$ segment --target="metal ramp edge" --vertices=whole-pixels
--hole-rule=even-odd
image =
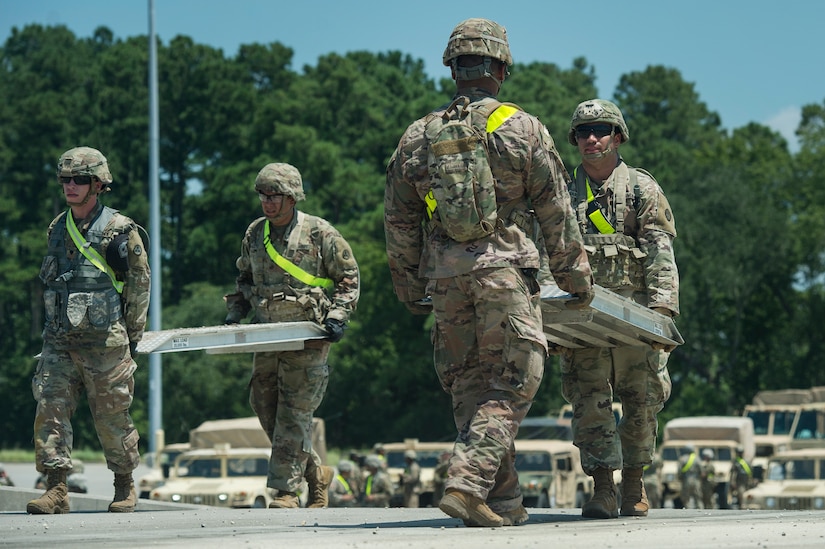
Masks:
[[[198,350],[204,350],[208,354],[221,354],[253,352],[302,350],[306,340],[324,339],[327,335],[323,328],[313,322],[280,322],[282,323],[240,324],[171,329],[145,333],[137,348],[137,353],[165,353]]]
[[[595,296],[589,307],[582,310],[566,310],[565,303],[573,297],[553,284],[543,284],[541,288],[541,304],[545,337],[550,343],[560,347],[570,348],[636,346],[658,343],[678,346],[685,342],[671,318],[660,314],[629,299],[598,286],[594,286]]]

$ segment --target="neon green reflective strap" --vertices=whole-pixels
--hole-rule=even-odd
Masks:
[[[116,275],[100,254],[93,248],[88,243],[77,228],[72,216],[71,210],[68,210],[66,214],[67,221],[66,224],[68,232],[74,243],[82,254],[88,260],[97,268],[109,276],[114,288],[119,294],[123,292],[124,283],[117,280]]]
[[[683,467],[681,468],[681,472],[684,473],[688,472],[690,470],[692,466],[695,461],[696,456],[695,452],[691,453],[687,461]]]
[[[752,471],[749,465],[744,459],[740,457],[741,458],[737,458],[737,462],[741,465],[743,469],[750,478],[752,475]]]
[[[269,222],[265,220],[264,237],[264,243],[268,254],[274,262],[291,276],[309,286],[322,287],[326,289],[332,289],[335,285],[331,279],[318,277],[310,274],[305,271],[279,254],[271,243]]]
[[[486,133],[492,133],[497,129],[509,118],[519,110],[518,108],[508,105],[501,105],[488,117],[486,127]]]
[[[601,234],[611,234],[615,233],[615,229],[604,216],[599,208],[587,215],[590,220]],[[594,197],[589,182],[589,178],[585,177],[585,185],[587,193],[587,202],[588,204],[594,201]],[[578,166],[574,170],[574,177],[578,176],[577,175]]]

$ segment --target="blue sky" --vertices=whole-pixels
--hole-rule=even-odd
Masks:
[[[488,17],[506,26],[516,62],[543,61],[569,68],[573,59],[582,55],[595,67],[599,96],[610,98],[621,75],[658,64],[678,69],[685,81],[694,83],[701,100],[721,116],[724,128],[734,129],[753,121],[775,128],[796,148],[793,133],[798,123],[802,105],[825,102],[825,65],[822,26],[825,22],[825,0],[695,0],[688,2],[629,0],[585,4],[576,0],[476,0],[472,2],[361,0],[296,0],[289,3],[277,0],[154,0],[156,32],[165,45],[176,35],[188,35],[198,42],[221,48],[226,56],[235,56],[240,44],[280,42],[294,50],[293,70],[316,64],[319,55],[361,50],[380,52],[398,50],[424,60],[427,72],[434,77],[449,76],[441,61],[441,53],[454,24],[468,17]],[[99,24],[109,27],[117,38],[148,34],[148,0],[0,0],[0,39],[5,42],[14,26],[64,24],[79,37],[88,37]]]

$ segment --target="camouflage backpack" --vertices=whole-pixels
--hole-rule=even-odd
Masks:
[[[458,242],[470,241],[485,237],[494,231],[497,219],[497,208],[494,177],[490,168],[487,146],[487,133],[494,131],[488,127],[488,118],[503,105],[505,110],[499,123],[518,109],[515,105],[505,104],[491,98],[470,106],[468,97],[457,97],[441,116],[434,116],[426,123],[425,134],[429,144],[428,163],[431,188],[426,198],[427,212],[430,222],[439,222],[448,236]]]

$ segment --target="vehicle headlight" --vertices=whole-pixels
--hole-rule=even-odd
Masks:
[[[765,505],[766,509],[775,509],[777,505],[777,502],[775,497],[767,497],[765,500]]]
[[[170,499],[171,499],[172,502],[179,502],[182,500],[182,496],[179,494],[172,494]]]
[[[825,508],[825,498],[821,497],[815,497],[813,503],[813,508],[822,510],[821,509]]]
[[[217,496],[217,500],[222,503],[228,501],[229,499],[229,495],[226,493],[219,493]]]

